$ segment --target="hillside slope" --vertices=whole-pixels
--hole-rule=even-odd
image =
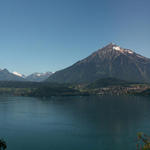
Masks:
[[[88,57],[84,59],[65,69],[58,71],[49,77],[47,81],[51,82],[66,83],[83,83],[92,82],[99,79],[103,78],[107,78],[111,77],[133,82],[150,82],[150,59],[147,58],[140,55],[136,53],[131,50],[122,48],[121,47],[111,43],[110,44],[95,52]]]

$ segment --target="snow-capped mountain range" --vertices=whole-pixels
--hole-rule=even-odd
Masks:
[[[28,81],[41,82],[45,80],[52,75],[52,72],[48,72],[44,73],[34,73],[30,75],[25,77],[26,80]]]
[[[96,51],[86,58],[77,62],[71,66],[62,70],[58,71],[54,73],[50,72],[42,73],[34,73],[28,76],[25,76],[15,71],[14,72],[10,72],[6,69],[0,70],[0,81],[30,81],[39,82],[44,81],[62,83],[88,83],[104,78],[117,78],[123,80],[135,82],[146,82],[150,83],[150,59],[138,54],[133,51],[129,49],[123,48],[115,44],[110,43],[104,47]]]
[[[15,74],[14,75],[24,78],[26,78],[26,76],[15,71],[11,73]]]
[[[28,81],[37,82],[41,82],[45,80],[51,75],[52,75],[52,72],[40,73],[34,73],[30,75],[26,76],[22,74],[15,71],[13,72],[11,72],[6,69],[0,69],[0,81]]]

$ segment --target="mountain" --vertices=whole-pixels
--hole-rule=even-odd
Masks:
[[[25,78],[26,76],[15,71],[11,73],[13,73],[13,74],[20,77]]]
[[[44,81],[44,80],[48,79],[48,76],[49,78],[52,74],[52,72],[47,72],[45,73],[34,73],[30,75],[25,78],[27,81],[40,82]]]
[[[40,73],[34,73],[30,75],[26,76],[17,72],[14,71],[13,74],[19,77],[24,78],[25,81],[39,82],[41,82],[45,80],[51,75],[52,75],[52,72]]]
[[[2,69],[4,70],[0,70],[0,81],[25,81],[25,79],[19,76],[15,75],[15,74],[10,72],[6,69]]]
[[[91,55],[84,59],[80,61],[65,69],[58,71],[49,77],[47,81],[51,82],[66,83],[83,83],[92,82],[99,79],[106,78],[116,78],[132,82],[150,82],[150,59],[142,56],[129,49],[125,49],[115,44],[110,43],[106,46],[91,54]]]

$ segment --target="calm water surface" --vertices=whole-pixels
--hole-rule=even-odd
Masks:
[[[0,137],[2,137],[7,141],[8,145],[8,150],[77,150],[134,150],[136,143],[135,141],[136,137],[136,133],[141,131],[146,133],[150,135],[150,97],[129,97],[125,96],[111,97],[107,96],[103,97],[90,96],[92,97],[55,97],[47,99],[43,99],[24,97],[0,97]]]

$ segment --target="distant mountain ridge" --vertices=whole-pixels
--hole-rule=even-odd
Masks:
[[[11,72],[6,69],[0,69],[0,81],[26,81],[37,82],[41,82],[47,79],[52,73],[53,72],[39,73],[34,73],[28,76],[26,76],[15,71],[13,72]]]
[[[24,78],[26,78],[26,76],[15,71],[11,73],[15,74],[14,75]]]
[[[1,71],[0,69],[0,81],[25,81],[25,79],[10,72],[6,69],[2,69]]]
[[[48,76],[49,78],[52,74],[52,72],[48,72],[44,73],[34,73],[24,78],[28,81],[37,82],[41,82],[47,79],[48,79]]]
[[[99,79],[112,77],[110,78],[116,78],[127,81],[136,82],[150,82],[150,59],[138,54],[131,50],[122,48],[115,44],[111,43],[106,46],[91,54],[91,55],[84,59],[80,61],[65,69],[58,71],[49,77],[47,81],[51,82],[66,83],[81,83],[92,82]]]

